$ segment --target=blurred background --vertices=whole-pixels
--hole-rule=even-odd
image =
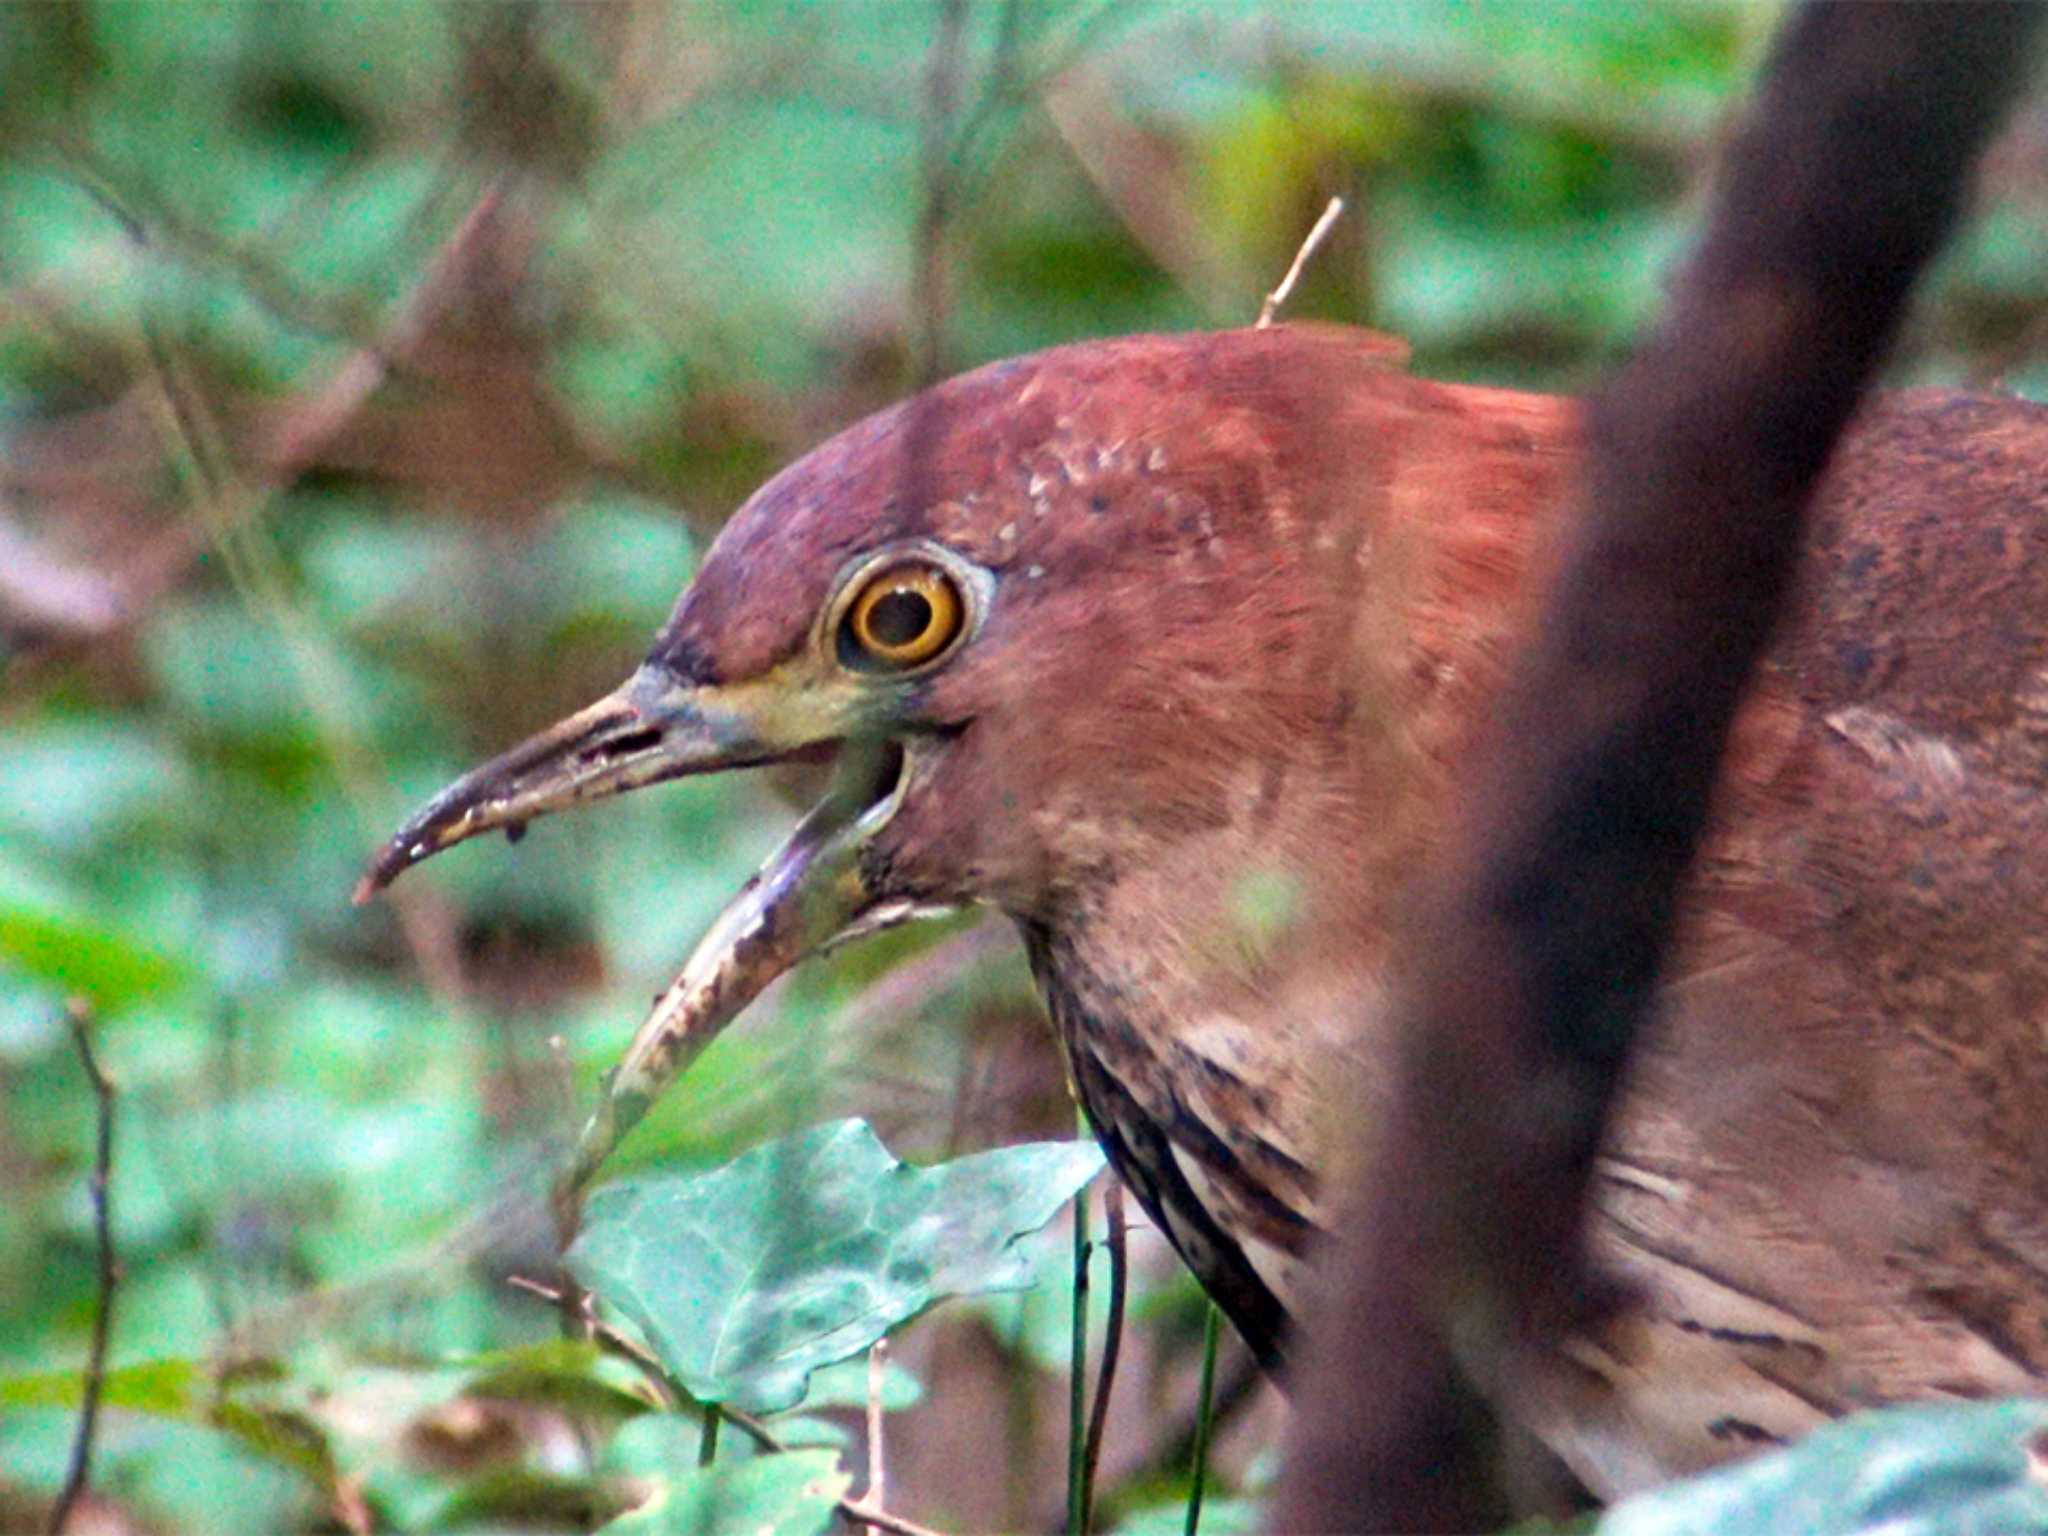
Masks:
[[[544,1226],[504,1215],[542,1181],[648,1001],[817,786],[774,774],[681,783],[439,859],[367,909],[346,901],[362,859],[410,808],[461,770],[616,684],[636,661],[713,531],[759,480],[836,429],[942,373],[1066,339],[1248,323],[1331,195],[1350,204],[1288,310],[1402,333],[1420,373],[1565,391],[1590,387],[1650,318],[1780,8],[1708,0],[1130,4],[1119,0],[258,4],[66,2],[0,6],[0,1529],[37,1530],[64,1477],[98,1283],[90,1195],[96,1108],[66,1010],[77,1008],[118,1091],[111,1222],[122,1272],[92,1498],[75,1531],[586,1530],[653,1457],[628,1421],[594,1438],[544,1351],[557,1319],[504,1280],[551,1264]],[[789,977],[657,1109],[618,1161],[716,1164],[790,1127],[857,1113],[918,1161],[1074,1131],[1063,1075],[1007,927],[963,920],[877,940]],[[889,1507],[946,1530],[1057,1529],[1065,1442],[1069,1238],[1045,1231],[1035,1291],[940,1307],[892,1345]],[[2048,395],[2048,110],[2037,97],[1990,159],[1976,214],[1921,302],[1894,378]],[[1101,1471],[1102,1529],[1179,1529],[1204,1303],[1154,1233],[1135,1231],[1130,1328]],[[1242,1530],[1273,1467],[1281,1405],[1229,1345],[1208,1531]],[[812,1395],[819,1433],[860,1462],[864,1372]]]

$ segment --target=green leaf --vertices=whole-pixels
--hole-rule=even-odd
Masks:
[[[847,1119],[768,1144],[709,1174],[656,1176],[622,1181],[595,1191],[568,1261],[577,1277],[639,1326],[667,1369],[700,1401],[735,1403],[759,1413],[786,1409],[802,1399],[810,1372],[854,1354],[944,1297],[1027,1286],[1033,1270],[1015,1240],[1043,1226],[1102,1166],[1102,1153],[1090,1142],[1043,1143],[983,1153],[926,1170],[896,1161],[864,1122]]]
[[[191,1359],[165,1359],[144,1362],[107,1372],[102,1378],[101,1401],[103,1406],[193,1422],[205,1421],[212,1381]],[[0,1409],[47,1407],[75,1409],[83,1400],[84,1374],[77,1371],[61,1371],[0,1378]]]
[[[1605,1515],[1596,1536],[1742,1536],[1767,1530],[1777,1536],[1965,1536],[1997,1536],[2048,1531],[2048,1401],[2016,1400],[1998,1403],[1926,1405],[1864,1413],[1820,1429],[1794,1446],[1630,1500]]]
[[[641,1373],[630,1364],[606,1354],[591,1342],[557,1338],[476,1355],[465,1362],[475,1373],[463,1386],[464,1393],[477,1398],[508,1399],[544,1403],[586,1414],[620,1417],[644,1414],[653,1406]]]
[[[192,968],[52,879],[0,854],[0,970],[14,969],[66,993],[82,994],[103,1011],[116,1011],[138,1001],[174,991],[192,979]]]
[[[1204,1500],[1200,1513],[1201,1536],[1251,1536],[1262,1528],[1263,1507],[1254,1500],[1210,1497]],[[1180,1536],[1185,1529],[1186,1501],[1184,1497],[1137,1510],[1117,1525],[1114,1536]]]
[[[851,1484],[851,1476],[840,1468],[836,1451],[795,1452],[706,1468],[659,1487],[646,1503],[599,1529],[614,1536],[739,1536],[809,1536],[826,1528],[838,1500]]]
[[[333,1463],[323,1433],[303,1415],[265,1403],[236,1400],[221,1388],[212,1374],[188,1358],[169,1358],[142,1362],[105,1373],[101,1381],[101,1406],[218,1430],[265,1460],[297,1470],[325,1488],[334,1484]],[[74,1411],[84,1400],[84,1374],[76,1371],[44,1373],[0,1379],[0,1409],[58,1408]]]
[[[802,1406],[807,1412],[829,1408],[864,1409],[868,1400],[869,1362],[864,1356],[821,1369],[813,1374]],[[916,1406],[924,1397],[922,1382],[892,1357],[884,1365],[881,1396],[882,1408],[888,1412],[898,1412]],[[787,1427],[778,1421],[778,1434]]]

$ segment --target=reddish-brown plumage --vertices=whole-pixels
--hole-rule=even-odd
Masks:
[[[1317,1226],[1333,1131],[1374,1113],[1386,981],[1399,962],[1404,882],[1446,832],[1465,764],[1546,564],[1578,448],[1573,402],[1413,379],[1392,342],[1355,331],[1283,328],[1083,344],[982,369],[858,425],[782,473],[732,519],[631,685],[558,733],[476,774],[413,822],[375,868],[379,880],[459,837],[632,784],[854,740],[895,744],[863,822],[828,821],[836,923],[869,928],[918,906],[987,901],[1023,931],[1089,1115],[1140,1199],[1268,1359]],[[1656,1025],[1610,1144],[1590,1243],[1642,1300],[1597,1337],[1573,1340],[1527,1410],[1538,1431],[1597,1489],[1614,1492],[1739,1451],[1868,1400],[2037,1388],[2048,1365],[2048,474],[2048,411],[2013,400],[1933,394],[1892,398],[1867,412],[1833,469],[1794,615],[1741,714]],[[939,551],[968,585],[969,631],[933,664],[900,677],[846,670],[838,591],[886,549]],[[786,965],[816,937],[771,903],[767,965]]]

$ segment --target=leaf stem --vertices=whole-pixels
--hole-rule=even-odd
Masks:
[[[1197,1536],[1206,1480],[1206,1467],[1213,1424],[1213,1397],[1216,1362],[1218,1353],[1220,1311],[1211,1301],[1207,1306],[1204,1329],[1204,1351],[1200,1385],[1200,1399],[1192,1461],[1192,1483],[1184,1527],[1184,1536]]]
[[[1085,1443],[1085,1484],[1091,1506],[1105,1433],[1110,1397],[1119,1361],[1127,1295],[1127,1233],[1122,1184],[1113,1177],[1105,1183],[1103,1203],[1107,1236],[1104,1243],[1109,1259],[1108,1307],[1102,1348]]]
[[[1068,1505],[1066,1529],[1070,1536],[1087,1536],[1090,1509],[1086,1447],[1087,1403],[1087,1350],[1088,1264],[1091,1247],[1088,1197],[1085,1185],[1075,1196],[1073,1211],[1073,1262],[1074,1266],[1068,1439]]]
[[[720,1427],[723,1415],[718,1404],[707,1402],[702,1405],[703,1413],[698,1462],[700,1467],[709,1467],[715,1463]]]
[[[95,1433],[101,1402],[115,1294],[122,1273],[114,1249],[110,1210],[115,1088],[100,1066],[92,1044],[93,1016],[84,999],[72,999],[66,1007],[73,1040],[97,1105],[95,1155],[89,1186],[97,1253],[98,1286],[78,1421],[64,1485],[52,1509],[46,1529],[53,1536],[61,1536],[89,1481]]]

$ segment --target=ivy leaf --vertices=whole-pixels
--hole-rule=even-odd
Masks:
[[[1627,1501],[1601,1519],[1596,1536],[1743,1536],[1764,1530],[1780,1536],[1996,1536],[2048,1530],[2048,1401],[2014,1400],[2000,1403],[1923,1405],[1861,1414],[1817,1430],[1797,1445]]]
[[[568,1261],[577,1278],[639,1326],[667,1370],[700,1402],[730,1402],[756,1412],[775,1412],[800,1402],[812,1370],[846,1359],[946,1296],[1026,1287],[1033,1270],[1015,1240],[1040,1228],[1102,1168],[1102,1154],[1092,1143],[1060,1142],[1005,1148],[922,1170],[897,1162],[863,1121],[847,1119],[759,1147],[711,1174],[660,1174],[621,1181],[594,1192]]]
[[[837,1452],[825,1450],[792,1452],[706,1468],[661,1485],[646,1503],[599,1528],[603,1536],[717,1536],[721,1533],[744,1533],[748,1536],[811,1536],[827,1527],[838,1500],[851,1484],[851,1476],[840,1468]]]

